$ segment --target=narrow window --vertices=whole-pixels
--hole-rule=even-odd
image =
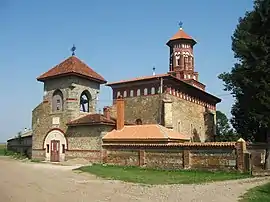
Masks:
[[[83,112],[87,112],[91,111],[89,109],[90,105],[89,107],[90,103],[90,97],[91,97],[89,92],[87,91],[83,91],[80,97],[80,111]]]
[[[65,153],[65,144],[62,144],[62,153]]]
[[[49,153],[49,144],[47,144],[46,147],[46,152]]]
[[[119,90],[117,93],[117,97],[118,97],[122,94],[121,93]]]
[[[132,90],[130,90],[130,97],[133,97],[134,95],[134,91]]]
[[[155,87],[152,87],[151,90],[151,94],[155,94]]]
[[[123,96],[123,97],[127,97],[127,91],[124,91]]]
[[[140,96],[140,89],[137,89],[137,96]]]
[[[144,90],[144,95],[147,95],[148,93],[148,89],[146,87]]]
[[[63,107],[63,95],[61,91],[60,90],[56,90],[53,94],[52,101],[52,110],[53,112],[58,111],[62,111]]]
[[[177,130],[180,134],[181,130],[181,123],[182,122],[178,121],[177,126]]]

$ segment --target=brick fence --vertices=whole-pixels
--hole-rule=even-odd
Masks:
[[[102,157],[103,163],[126,166],[137,166],[153,168],[174,169],[196,169],[231,170],[237,170],[242,172],[248,170],[245,162],[246,142],[242,139],[240,139],[236,142],[224,142],[222,143],[218,142],[196,143],[183,143],[160,145],[162,144],[103,144],[103,148]]]

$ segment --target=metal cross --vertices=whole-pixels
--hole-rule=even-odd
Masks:
[[[73,57],[75,54],[75,52],[76,48],[74,44],[73,45],[72,49],[71,47],[72,55]]]
[[[178,24],[180,29],[182,29],[183,25],[183,22],[181,20]]]

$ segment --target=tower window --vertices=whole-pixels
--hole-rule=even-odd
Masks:
[[[137,96],[140,96],[140,89],[137,89]]]
[[[80,111],[83,112],[89,112],[90,98],[91,96],[89,92],[87,91],[83,91],[80,97]]]
[[[151,93],[152,95],[155,94],[155,87],[152,87],[151,89]]]
[[[53,112],[58,111],[62,111],[63,107],[63,95],[61,91],[60,90],[56,90],[53,94],[52,101],[52,110]]]
[[[132,90],[130,90],[130,97],[133,97],[134,95],[134,91]]]
[[[144,90],[144,95],[147,95],[148,93],[148,89],[146,87]]]

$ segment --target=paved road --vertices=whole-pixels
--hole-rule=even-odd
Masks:
[[[124,183],[119,181],[111,181],[98,179],[94,176],[84,173],[74,173],[71,166],[60,166],[48,164],[32,163],[26,163],[14,160],[4,157],[0,157],[0,201],[3,202],[105,202],[103,201],[118,202],[169,202],[232,202],[237,201],[237,198],[244,193],[246,189],[262,184],[270,180],[270,178],[222,182],[200,185],[171,185],[145,186],[128,183]]]

